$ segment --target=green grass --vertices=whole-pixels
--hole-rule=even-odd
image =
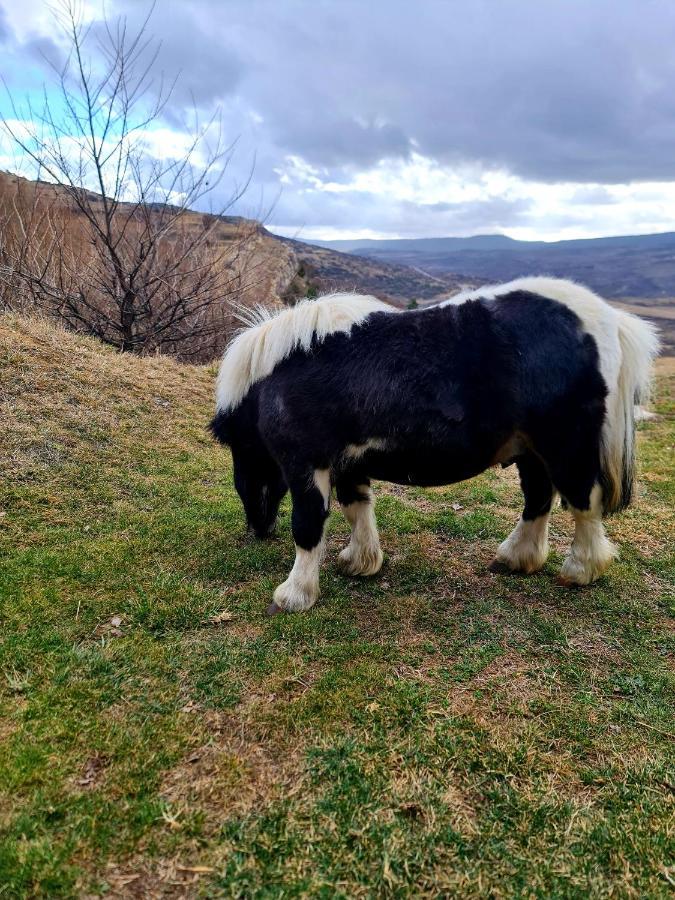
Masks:
[[[333,511],[320,603],[306,615],[263,617],[273,589],[286,575],[293,555],[286,504],[278,539],[261,544],[246,537],[226,455],[203,432],[210,410],[213,373],[164,361],[123,358],[39,324],[0,319],[0,398],[6,430],[0,441],[5,476],[0,487],[0,896],[378,897],[669,897],[675,885],[675,636],[673,576],[673,403],[666,378],[659,380],[658,419],[641,426],[640,449],[644,472],[637,506],[607,524],[623,555],[607,576],[591,588],[569,592],[553,581],[571,534],[568,516],[558,509],[552,519],[553,553],[543,572],[529,578],[492,576],[486,564],[519,515],[519,494],[512,472],[491,471],[471,482],[436,491],[378,486],[378,515],[387,562],[378,578],[354,581],[339,576],[334,561],[348,529]]]

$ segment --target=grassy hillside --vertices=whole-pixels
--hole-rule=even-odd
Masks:
[[[205,362],[220,354],[239,323],[232,313],[232,305],[282,307],[281,298],[297,269],[297,257],[256,222],[238,217],[210,215],[155,203],[139,209],[136,203],[119,203],[110,228],[127,282],[132,271],[136,272],[134,283],[142,296],[137,297],[134,316],[139,352],[152,353],[158,350],[192,362]],[[0,170],[0,308],[22,313],[47,312],[81,333],[93,333],[119,347],[121,312],[113,298],[124,292],[109,269],[115,268],[90,222],[65,187],[42,181],[32,181]],[[86,190],[89,213],[97,222],[105,221],[101,195]],[[175,306],[178,297],[192,298],[179,313]],[[59,305],[54,298],[80,298],[72,300],[73,307]],[[43,285],[35,293],[30,286]],[[218,273],[212,279],[207,272]]]
[[[0,467],[0,745],[0,896],[231,897],[499,896],[503,897],[670,896],[675,885],[674,560],[673,367],[659,378],[658,418],[641,426],[640,447],[644,472],[637,506],[608,524],[623,556],[608,576],[592,588],[568,592],[552,580],[571,533],[567,516],[558,509],[552,519],[554,553],[544,572],[528,579],[490,575],[486,564],[520,512],[513,473],[497,471],[445,490],[378,488],[378,513],[387,560],[380,576],[368,581],[342,579],[333,564],[347,529],[334,511],[320,604],[306,615],[263,617],[273,587],[286,576],[292,555],[287,506],[279,539],[260,544],[246,537],[225,451],[213,446],[203,428],[210,414],[213,372],[156,358],[123,357],[44,324],[0,317]]]

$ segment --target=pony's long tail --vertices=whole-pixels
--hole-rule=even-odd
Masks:
[[[646,402],[649,397],[654,359],[658,353],[659,341],[656,329],[649,323],[631,314],[618,312],[618,335],[620,350],[620,366],[616,384],[611,386],[607,401],[607,411],[602,435],[601,468],[603,495],[603,512],[609,514],[624,509],[631,503],[635,476],[635,406]]]

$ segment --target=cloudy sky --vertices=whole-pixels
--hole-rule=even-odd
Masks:
[[[156,65],[170,77],[180,72],[180,80],[152,145],[161,154],[180,144],[188,112],[195,104],[204,118],[219,107],[226,136],[238,142],[222,191],[254,174],[238,210],[246,214],[264,212],[269,226],[280,233],[305,238],[441,236],[501,232],[517,238],[551,239],[675,230],[675,2],[668,0],[296,0],[157,0],[150,28],[162,45]],[[4,79],[13,97],[35,96],[50,75],[43,57],[57,58],[62,49],[52,15],[39,0],[0,0],[0,49]],[[139,0],[107,0],[108,16],[126,15],[135,26],[148,8]],[[0,144],[0,168],[16,167],[18,161]],[[85,0],[85,14],[96,26],[101,5]],[[0,113],[12,116],[6,97],[0,101]]]

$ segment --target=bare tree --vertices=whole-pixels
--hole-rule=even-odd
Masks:
[[[247,183],[232,192],[227,201],[209,215],[192,212],[222,184],[233,149],[224,145],[217,116],[200,125],[196,115],[192,132],[179,153],[161,159],[147,147],[171,96],[173,86],[154,78],[158,49],[147,36],[149,16],[135,33],[130,32],[125,18],[105,22],[96,32],[85,23],[77,0],[62,0],[57,9],[69,50],[62,65],[54,66],[59,100],[53,101],[46,91],[39,111],[29,104],[23,115],[13,106],[14,118],[1,123],[25,157],[35,164],[39,176],[60,187],[46,200],[47,184],[37,182],[32,202],[25,201],[4,212],[6,239],[0,253],[0,274],[5,284],[5,297],[12,291],[62,318],[74,329],[92,333],[123,351],[145,352],[162,347],[183,356],[201,353],[229,315],[227,301],[237,298],[242,288],[242,260],[256,227],[230,219],[225,240],[223,216],[247,188]]]
[[[16,178],[13,185],[9,184],[0,194],[0,286],[0,309],[23,312],[40,305],[38,298],[46,287],[53,282],[61,282],[59,292],[64,288],[63,280],[56,275],[59,255],[65,250],[64,233],[58,222],[58,216],[51,203],[38,201],[38,190],[30,190],[31,182]]]

